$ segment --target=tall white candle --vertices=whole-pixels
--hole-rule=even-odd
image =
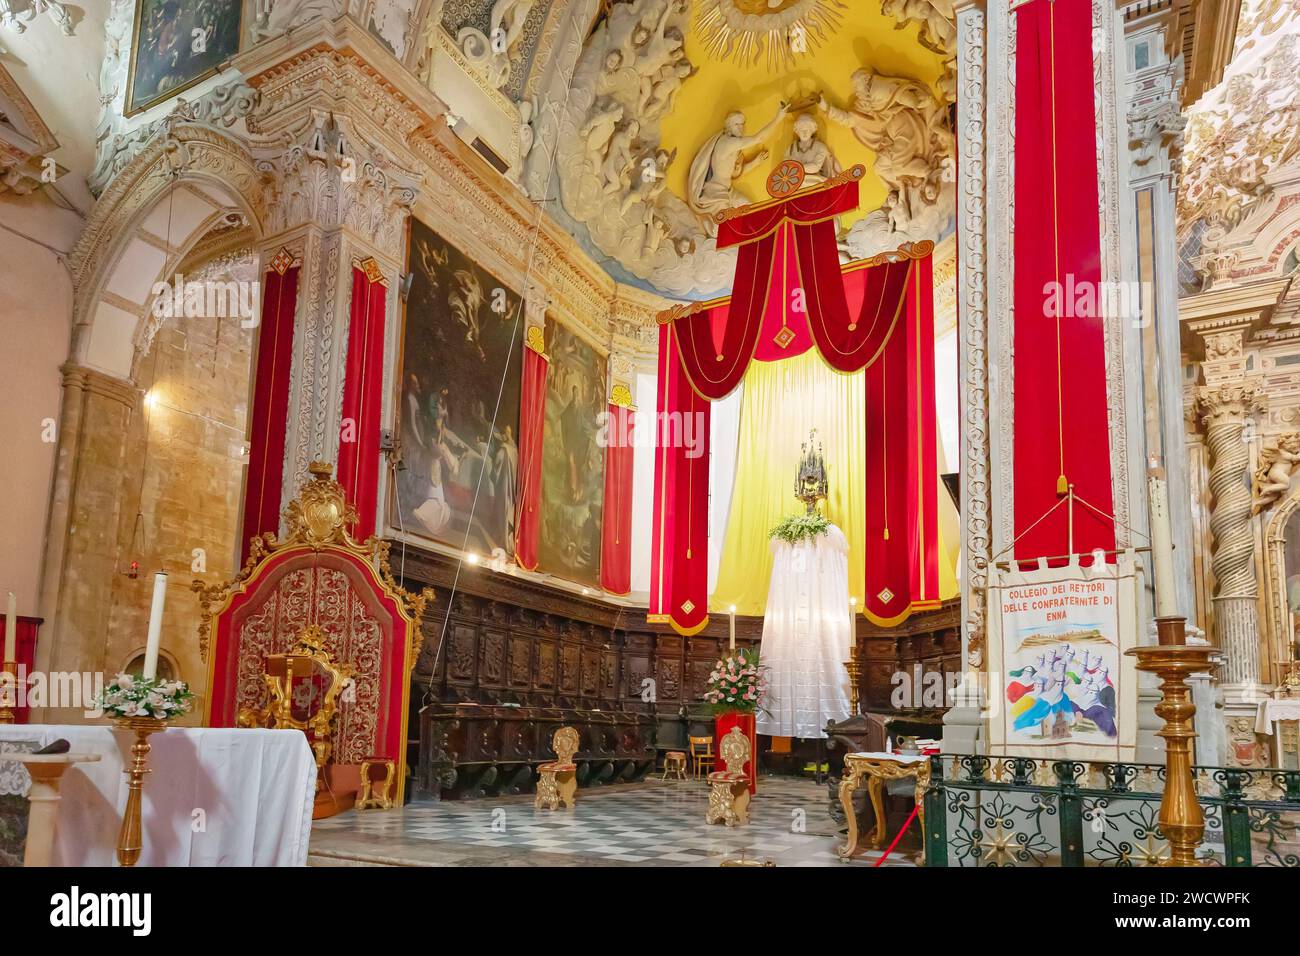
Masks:
[[[16,630],[17,612],[16,597],[13,591],[9,591],[7,597],[4,637],[3,658],[4,663],[16,661]]]
[[[1153,467],[1148,471],[1148,483],[1151,548],[1154,576],[1156,617],[1172,617],[1178,615],[1178,605],[1176,593],[1173,546],[1169,512],[1168,488],[1162,469]]]
[[[732,604],[729,608],[729,647],[733,652],[736,646],[735,635],[735,622],[736,606]]]
[[[167,576],[165,572],[160,571],[155,574],[155,580],[143,671],[142,677],[153,680],[156,676],[161,639],[161,632],[166,592]]]

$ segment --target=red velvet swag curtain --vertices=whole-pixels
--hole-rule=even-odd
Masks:
[[[1092,6],[1090,0],[1035,0],[1017,9],[1015,198],[1016,210],[1014,317],[1014,527],[1021,538],[1014,551],[1019,559],[1066,553],[1068,516],[1064,506],[1032,530],[1028,528],[1057,503],[1069,484],[1088,503],[1109,514],[1112,509],[1103,317],[1097,314],[1074,315],[1071,302],[1063,301],[1065,288],[1098,288],[1101,279],[1092,46]],[[1077,552],[1115,548],[1114,523],[1081,505],[1074,510],[1074,545]]]
[[[530,327],[525,341],[521,383],[520,434],[520,467],[516,508],[516,531],[515,554],[518,565],[527,570],[536,570],[540,520],[540,501],[543,435],[545,419],[546,386],[549,361],[544,352],[544,334],[539,327]]]
[[[728,395],[742,379],[751,359],[772,360],[799,354],[815,345],[828,365],[844,373],[866,369],[867,533],[865,613],[880,625],[898,624],[914,611],[938,606],[938,504],[931,243],[918,243],[907,252],[841,268],[832,217],[857,206],[857,182],[852,181],[781,203],[765,204],[721,224],[718,246],[741,242],[732,297],[712,303],[681,306],[660,317],[659,394],[650,620],[669,621],[678,632],[689,636],[707,624],[707,452],[694,462],[685,458],[681,444],[664,437],[685,415],[702,414],[707,437],[709,403]]]
[[[359,541],[374,533],[380,468],[380,424],[382,393],[384,332],[387,286],[375,267],[370,275],[359,265],[354,265],[338,456],[338,480],[357,510],[358,518],[353,534]]]
[[[634,413],[630,407],[611,401],[608,406],[608,434],[605,461],[604,515],[602,528],[601,587],[613,594],[627,594],[631,587],[631,533],[634,445],[632,432]]]
[[[293,266],[281,272],[272,266],[264,275],[262,310],[257,340],[252,407],[250,411],[249,450],[241,533],[241,564],[248,556],[251,539],[266,532],[277,533],[279,526],[285,437],[288,409],[290,371],[292,363],[293,334],[300,267]]]

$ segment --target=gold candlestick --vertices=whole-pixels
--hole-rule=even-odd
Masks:
[[[1166,741],[1166,774],[1159,821],[1170,847],[1170,856],[1162,865],[1174,867],[1199,866],[1194,854],[1204,835],[1204,816],[1197,797],[1192,769],[1192,740],[1196,737],[1192,719],[1196,711],[1186,679],[1189,675],[1208,670],[1218,653],[1218,649],[1204,645],[1188,645],[1184,643],[1185,621],[1179,617],[1157,617],[1158,645],[1131,648],[1126,654],[1136,657],[1138,670],[1155,673],[1161,680],[1162,699],[1155,707],[1155,712],[1165,723],[1158,735]]]
[[[18,690],[18,666],[16,661],[6,661],[0,667],[0,687],[0,724],[11,724],[16,722],[15,708],[17,704]]]
[[[134,867],[138,860],[142,849],[142,791],[145,775],[152,772],[146,766],[151,747],[148,738],[150,734],[166,729],[168,723],[160,717],[119,718],[116,722],[119,727],[133,731],[136,739],[131,748],[132,764],[125,772],[128,776],[128,798],[118,838],[116,854],[120,867]]]
[[[850,660],[844,663],[850,682],[851,712],[850,717],[856,716],[859,712],[859,681],[861,676],[862,666],[858,659],[856,640],[850,645]]]

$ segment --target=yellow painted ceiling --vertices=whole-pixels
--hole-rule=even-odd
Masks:
[[[850,76],[859,67],[869,67],[881,73],[912,78],[933,89],[942,72],[941,57],[919,45],[915,23],[896,30],[897,20],[882,14],[874,0],[846,0],[840,29],[796,59],[794,67],[777,75],[768,70],[765,58],[753,67],[708,57],[695,31],[695,13],[685,46],[689,58],[700,70],[684,86],[661,127],[661,145],[679,152],[668,172],[668,188],[684,199],[690,162],[707,139],[720,130],[727,114],[738,109],[746,113],[748,133],[754,133],[772,118],[781,101],[794,102],[819,89],[835,104],[847,108],[851,97]],[[871,170],[875,155],[859,143],[849,131],[818,114],[823,138],[845,168],[861,162],[868,172],[862,183],[860,213],[842,218],[845,226],[880,205],[886,190]],[[794,113],[790,113],[767,143],[770,158],[738,181],[739,190],[755,201],[766,197],[765,180],[793,140]],[[696,0],[696,5],[707,4],[713,0]]]

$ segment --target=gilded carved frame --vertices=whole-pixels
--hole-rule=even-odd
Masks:
[[[1263,560],[1267,616],[1270,682],[1280,680],[1279,664],[1291,660],[1292,629],[1289,623],[1290,613],[1288,604],[1286,580],[1286,532],[1289,521],[1300,506],[1300,487],[1293,487],[1275,509],[1265,525]]]
[[[214,622],[230,608],[237,597],[249,592],[275,558],[302,552],[341,554],[368,567],[378,595],[391,601],[406,627],[400,718],[400,748],[392,757],[398,769],[396,805],[402,804],[408,733],[407,721],[410,693],[410,678],[424,638],[420,625],[426,605],[435,597],[432,588],[423,588],[417,595],[401,587],[393,577],[388,557],[390,544],[373,535],[358,543],[346,529],[357,521],[356,508],[347,501],[342,486],[332,477],[333,465],[317,461],[308,466],[312,477],[302,485],[299,494],[283,510],[285,533],[282,538],[268,532],[253,539],[245,566],[230,580],[212,586],[195,579],[190,587],[198,596],[200,611],[198,630],[200,652],[207,666],[206,691],[204,699],[204,725],[211,725],[218,654],[214,652]]]

